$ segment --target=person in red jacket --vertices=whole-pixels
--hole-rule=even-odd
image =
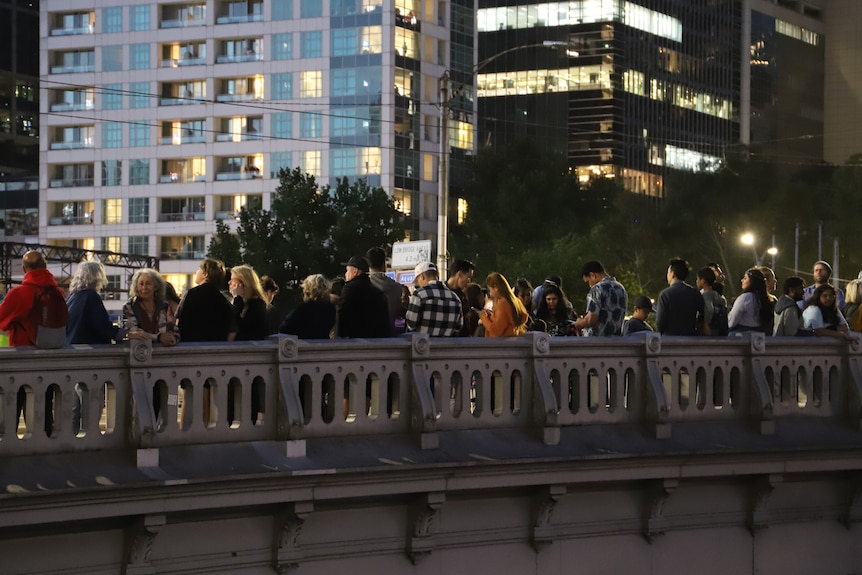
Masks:
[[[0,330],[9,332],[9,341],[11,346],[36,346],[36,326],[32,324],[29,316],[35,299],[37,295],[37,288],[52,287],[58,291],[61,297],[65,298],[63,291],[58,285],[53,275],[47,269],[47,263],[42,254],[36,251],[27,251],[22,259],[25,275],[21,284],[10,290],[0,305]]]
[[[9,332],[9,345],[14,346],[36,346],[37,328],[30,319],[30,312],[37,294],[37,289],[52,287],[58,291],[61,297],[65,297],[54,277],[47,269],[46,261],[41,253],[29,250],[22,258],[23,268],[25,275],[22,283],[9,291],[0,305],[0,330]],[[50,435],[53,427],[53,401],[45,401],[45,426],[46,434]],[[21,414],[25,411],[26,393],[22,385],[17,392],[16,426]]]

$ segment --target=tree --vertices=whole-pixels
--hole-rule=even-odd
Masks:
[[[298,285],[308,274],[319,273],[332,277],[344,271],[340,263],[346,261],[351,255],[362,254],[372,246],[388,246],[404,237],[405,229],[403,214],[396,210],[393,201],[382,188],[369,186],[363,179],[352,183],[345,178],[339,179],[335,189],[317,184],[314,177],[297,168],[291,171],[283,170],[279,173],[279,184],[273,195],[270,210],[242,208],[236,234],[231,234],[227,225],[217,221],[216,233],[209,247],[208,255],[234,265],[241,262],[251,265],[258,273],[270,275],[286,292],[285,298],[296,299]]]

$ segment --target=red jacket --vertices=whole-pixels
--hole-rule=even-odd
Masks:
[[[22,283],[9,291],[0,305],[0,330],[9,332],[10,346],[34,346],[36,342],[36,326],[32,325],[29,319],[29,315],[36,295],[36,287],[54,286],[63,296],[63,291],[58,285],[53,275],[46,269],[38,269],[27,272]]]

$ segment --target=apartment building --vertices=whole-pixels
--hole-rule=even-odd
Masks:
[[[440,118],[438,84],[453,55],[450,15],[462,1],[410,0],[196,0],[137,3],[132,0],[41,0],[40,240],[45,243],[159,256],[162,273],[181,290],[187,288],[220,220],[234,226],[241,207],[269,207],[280,169],[298,167],[328,184],[340,177],[361,178],[386,190],[411,221],[411,239],[432,239],[436,230]],[[468,46],[456,49],[458,66],[471,68],[474,61],[473,34],[465,34]],[[467,0],[462,12],[474,14],[473,0]],[[472,138],[462,138],[453,144],[472,146]]]

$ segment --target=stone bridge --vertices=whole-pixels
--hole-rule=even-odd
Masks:
[[[862,573],[862,342],[807,338],[663,338],[651,333],[637,338],[554,338],[531,333],[512,339],[431,339],[417,335],[385,340],[300,341],[284,336],[261,342],[150,348],[150,342],[59,350],[4,348],[0,353],[0,570],[3,575],[45,574],[330,573],[480,574],[817,575]]]

